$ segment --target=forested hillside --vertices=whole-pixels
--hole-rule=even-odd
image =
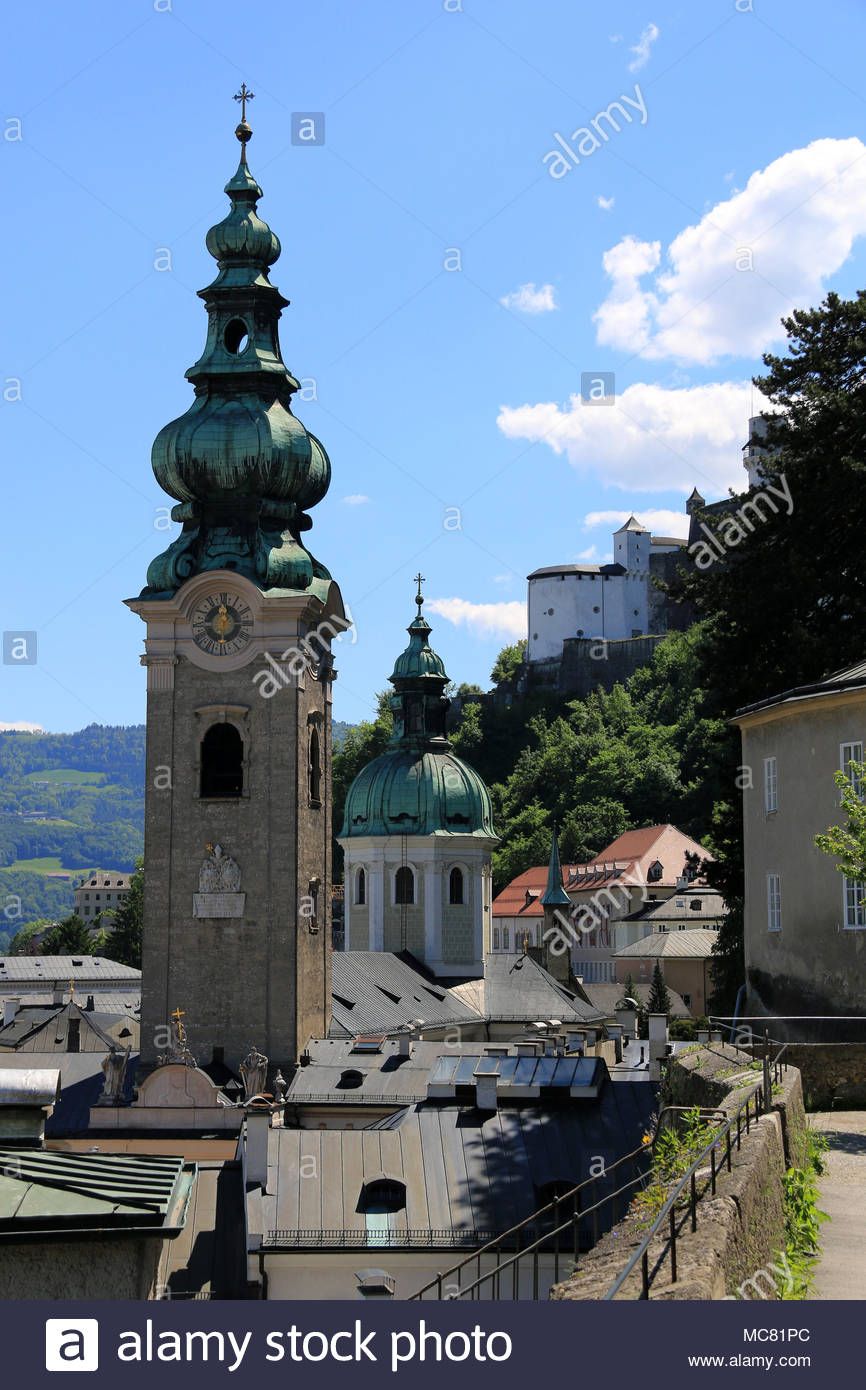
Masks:
[[[92,725],[74,734],[0,733],[0,914],[0,926],[13,933],[23,922],[43,917],[55,918],[71,911],[74,881],[95,867],[130,871],[143,846],[144,782],[144,726],[122,727]]]

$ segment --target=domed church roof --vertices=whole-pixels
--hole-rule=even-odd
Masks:
[[[396,690],[390,701],[394,716],[394,730],[387,750],[361,770],[348,791],[341,838],[394,835],[425,836],[440,834],[473,835],[495,840],[490,795],[480,776],[453,752],[445,732],[445,718],[449,702],[443,692],[449,680],[442,660],[429,645],[430,626],[421,613],[423,602],[418,575],[417,612],[408,629],[410,643],[397,659],[390,681]]]

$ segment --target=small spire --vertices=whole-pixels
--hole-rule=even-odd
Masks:
[[[417,606],[417,616],[420,617],[424,599],[421,587],[425,581],[425,577],[419,572],[414,578],[417,588],[415,601]]]
[[[546,890],[541,898],[542,906],[547,907],[570,905],[570,900],[563,887],[562,878],[562,873],[556,829],[555,824],[552,832],[551,849]]]
[[[255,94],[247,88],[245,82],[242,82],[239,92],[235,94],[233,99],[241,103],[241,121],[235,129],[236,138],[242,143],[242,163],[246,164],[246,146],[252,135],[252,130],[246,118],[246,103],[254,99]]]

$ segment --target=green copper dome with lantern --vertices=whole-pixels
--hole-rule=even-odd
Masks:
[[[490,795],[481,777],[452,751],[444,727],[449,702],[444,693],[448,678],[442,659],[429,645],[430,626],[422,614],[423,598],[418,575],[417,612],[408,629],[410,641],[404,652],[398,657],[390,680],[395,692],[389,699],[395,722],[387,750],[361,770],[348,791],[340,838],[370,836],[471,835],[495,839]]]
[[[319,440],[292,414],[291,399],[301,386],[282,361],[278,332],[279,317],[288,302],[268,279],[269,268],[280,255],[280,241],[256,210],[263,192],[248,168],[246,151],[252,132],[246,118],[246,103],[253,95],[241,88],[242,118],[235,132],[241,144],[240,164],[225,189],[232,206],[225,218],[209,230],[205,245],[218,264],[217,277],[200,294],[208,313],[208,333],[203,355],[185,374],[196,394],[187,412],[161,429],[152,448],[152,467],[158,483],[177,503],[170,514],[183,528],[180,536],[150,565],[143,597],[170,597],[191,575],[222,568],[244,575],[266,591],[309,590],[328,583],[330,576],[301,540],[312,524],[307,511],[325,496],[332,476],[328,457]]]

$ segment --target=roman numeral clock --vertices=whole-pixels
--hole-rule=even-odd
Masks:
[[[160,430],[152,450],[152,466],[159,484],[174,500],[179,533],[149,567],[145,589],[127,604],[146,623],[147,759],[142,1025],[142,1069],[156,1065],[173,1011],[184,1009],[192,1053],[202,1062],[215,1055],[236,1068],[254,1043],[275,1067],[293,1064],[309,1035],[325,1035],[330,1020],[331,748],[331,637],[347,626],[339,588],[308,548],[309,510],[326,495],[331,465],[321,444],[291,412],[298,382],[282,361],[277,326],[287,302],[269,279],[269,269],[280,253],[280,241],[256,211],[262,193],[247,164],[249,92],[242,88],[241,162],[226,187],[231,209],[207,234],[206,245],[218,266],[216,278],[201,293],[209,320],[204,353],[186,374],[196,393],[189,411]]]

